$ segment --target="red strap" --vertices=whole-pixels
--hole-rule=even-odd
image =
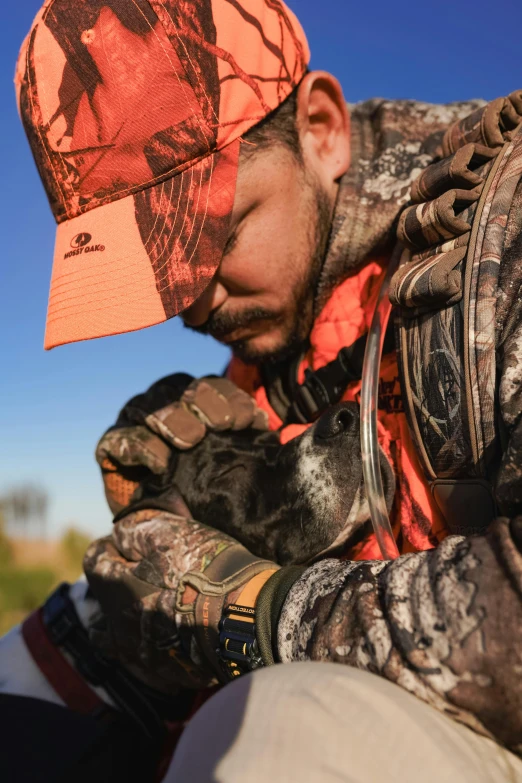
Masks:
[[[22,625],[22,635],[29,651],[35,662],[52,687],[68,708],[78,713],[87,715],[108,707],[88,685],[64,656],[56,645],[51,641],[44,623],[42,609],[38,609],[28,617]]]

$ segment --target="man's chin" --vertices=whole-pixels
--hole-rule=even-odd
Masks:
[[[305,308],[301,307],[299,318],[286,322],[276,317],[252,320],[250,324],[237,326],[229,331],[224,329],[212,328],[215,324],[211,321],[202,326],[195,327],[184,322],[186,327],[201,334],[209,335],[232,350],[233,354],[247,364],[278,363],[296,355],[301,349],[311,327],[311,318],[306,318]]]
[[[278,333],[276,334],[271,333],[263,335],[257,335],[250,338],[228,341],[226,343],[232,350],[233,354],[247,364],[276,363],[284,360],[296,354],[302,344],[301,340],[286,337]]]

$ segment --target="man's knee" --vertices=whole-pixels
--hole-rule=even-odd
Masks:
[[[184,733],[165,782],[190,779],[194,783],[253,783],[270,778],[272,783],[320,781],[396,781],[402,783],[418,780],[421,773],[423,781],[455,781],[464,782],[522,780],[522,763],[490,741],[453,722],[399,687],[377,676],[337,664],[305,662],[271,667],[240,678],[220,691],[198,713]]]

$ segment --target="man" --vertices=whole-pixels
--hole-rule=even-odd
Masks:
[[[338,83],[329,73],[307,72],[309,48],[297,21],[280,0],[165,0],[99,0],[90,3],[46,2],[23,49],[17,76],[22,119],[59,224],[46,334],[46,347],[152,325],[180,313],[187,326],[209,333],[233,348],[229,378],[251,393],[274,429],[286,423],[280,437],[287,438],[306,427],[281,368],[293,367],[294,388],[307,367],[321,368],[366,333],[393,244],[392,228],[416,175],[440,153],[441,132],[481,104],[436,107],[408,102],[372,101],[348,112]],[[253,781],[269,775],[276,780],[521,780],[520,593],[522,530],[519,518],[496,520],[487,536],[453,537],[429,494],[403,415],[395,354],[390,351],[381,366],[380,442],[397,475],[393,522],[403,558],[391,563],[380,560],[375,542],[365,529],[342,560],[326,559],[314,565],[283,568],[255,557],[227,536],[169,511],[124,511],[145,472],[165,469],[170,448],[189,448],[205,435],[205,427],[242,427],[260,423],[257,411],[232,384],[209,380],[190,384],[179,401],[168,378],[129,403],[97,449],[111,507],[118,515],[111,540],[96,541],[85,558],[88,579],[108,618],[104,644],[149,685],[175,695],[181,686],[204,687],[262,665],[267,666],[223,689],[195,718],[180,744],[167,779]],[[498,370],[509,375],[511,405],[520,398],[520,379],[511,364]],[[344,399],[358,399],[360,381],[347,384]],[[240,640],[235,662],[226,652]]]

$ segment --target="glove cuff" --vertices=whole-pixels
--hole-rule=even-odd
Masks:
[[[260,654],[265,666],[275,664],[278,660],[275,642],[277,636],[277,628],[279,619],[284,603],[291,588],[306,570],[305,566],[291,566],[280,569],[274,573],[261,589],[255,607],[255,614],[256,636]]]
[[[238,543],[228,547],[215,558],[202,573],[192,572],[185,577],[184,584],[196,590],[198,594],[193,607],[196,639],[202,653],[220,679],[223,680],[223,671],[219,656],[219,627],[225,604],[248,582],[254,577],[264,571],[273,571],[277,566],[272,562],[258,559]]]

